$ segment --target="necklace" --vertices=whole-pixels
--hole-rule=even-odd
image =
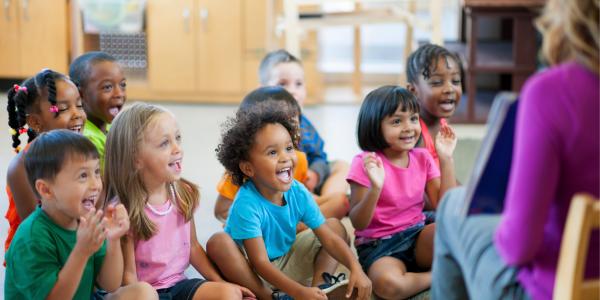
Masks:
[[[146,206],[155,214],[160,216],[164,216],[168,214],[172,211],[173,207],[173,202],[175,199],[175,193],[174,189],[173,184],[169,184],[170,196],[172,196],[167,199],[168,203],[168,207],[167,209],[163,211],[159,211],[152,206],[147,202],[146,201]]]

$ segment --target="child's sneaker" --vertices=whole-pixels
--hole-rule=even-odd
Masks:
[[[274,291],[272,294],[272,299],[275,300],[293,300],[293,298],[285,293],[281,291]]]
[[[322,275],[325,282],[318,287],[327,295],[328,299],[334,300],[337,299],[349,299],[345,297],[349,280],[346,278],[346,274],[340,273],[336,276],[330,274],[325,271]]]

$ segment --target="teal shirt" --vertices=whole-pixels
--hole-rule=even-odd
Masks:
[[[58,274],[65,264],[76,243],[76,231],[64,229],[53,222],[39,206],[34,212],[21,223],[6,255],[5,292],[4,299],[45,299],[54,286],[58,278]],[[82,277],[74,280],[79,280],[79,285],[73,298],[89,300],[92,294],[96,278],[101,268],[106,252],[106,241],[101,248],[89,258],[83,272]]]
[[[100,166],[101,170],[105,169],[104,168],[105,147],[106,139],[106,134],[100,130],[97,126],[90,121],[86,120],[83,133],[95,146],[99,154]],[[107,132],[110,128],[110,124],[107,124]]]

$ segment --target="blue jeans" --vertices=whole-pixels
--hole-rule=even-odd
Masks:
[[[434,246],[434,259],[432,269],[432,279],[431,294],[433,299],[531,299],[517,280],[518,269],[507,265],[499,255],[493,243],[493,237],[501,215],[475,215],[463,216],[461,212],[465,202],[464,195],[466,190],[462,187],[447,192],[438,208],[436,216],[436,228]]]

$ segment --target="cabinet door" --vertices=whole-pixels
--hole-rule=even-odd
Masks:
[[[241,19],[241,0],[198,0],[198,9],[196,13],[198,17],[198,65],[198,89],[204,92],[227,93],[240,93],[242,89],[242,60],[243,52],[242,48]]]
[[[149,0],[147,4],[147,32],[148,54],[148,76],[150,87],[153,91],[183,92],[195,90],[196,80],[196,54],[194,14],[195,9],[194,0],[181,0],[177,1],[167,0]]]
[[[0,77],[20,77],[20,47],[19,41],[18,10],[16,6],[18,4],[18,0],[2,0],[2,5],[0,13]]]
[[[44,68],[49,68],[59,72],[68,73],[68,49],[67,4],[67,0],[55,0],[51,1],[43,0],[20,0],[20,4],[19,19],[20,23],[21,67],[21,75],[24,77],[30,77]]]

